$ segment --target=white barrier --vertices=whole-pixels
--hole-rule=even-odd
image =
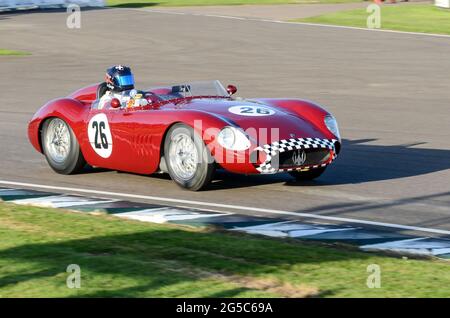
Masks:
[[[435,0],[435,5],[438,7],[446,8],[450,8],[450,1],[448,0]]]
[[[104,0],[0,0],[0,10],[11,10],[18,9],[37,8],[60,7],[66,7],[71,4],[76,4],[82,7],[101,7],[105,6]]]

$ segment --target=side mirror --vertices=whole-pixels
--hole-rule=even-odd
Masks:
[[[234,95],[237,91],[237,87],[233,85],[228,85],[227,87],[227,91],[230,95]]]
[[[113,98],[110,103],[111,107],[115,109],[120,107],[121,105],[120,101],[118,100],[120,99],[114,98]]]

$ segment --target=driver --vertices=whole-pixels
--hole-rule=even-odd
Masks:
[[[99,100],[98,108],[102,109],[109,105],[110,105],[111,100],[115,98],[119,100],[122,108],[125,107],[144,106],[148,104],[148,103],[143,94],[134,89],[134,77],[129,67],[120,65],[117,65],[107,69],[105,82],[107,90]]]

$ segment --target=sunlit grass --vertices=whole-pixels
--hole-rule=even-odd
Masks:
[[[450,9],[438,8],[431,4],[420,4],[416,5],[403,5],[393,6],[385,5],[381,7],[381,29],[426,33],[445,34],[450,34]],[[347,26],[367,28],[367,18],[369,15],[365,9],[355,9],[357,10],[344,11],[322,15],[315,17],[299,19],[293,21]]]
[[[18,51],[14,50],[0,49],[0,56],[16,56],[29,55],[29,53],[28,52]]]
[[[407,260],[360,252],[349,249],[329,247],[312,243],[292,242],[234,233],[130,221],[104,215],[96,216],[59,210],[19,206],[0,203],[0,297],[71,297],[75,296],[138,297],[299,297],[309,296],[330,297],[448,297],[450,293],[450,264],[444,261],[430,260]],[[69,264],[78,264],[81,269],[81,289],[69,289],[66,285],[67,276],[66,269]],[[366,284],[368,264],[378,264],[381,268],[381,289],[369,289]]]

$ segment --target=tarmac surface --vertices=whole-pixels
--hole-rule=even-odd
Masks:
[[[259,5],[219,6],[196,6],[174,7],[156,7],[151,9],[154,11],[169,12],[208,15],[215,15],[236,17],[255,18],[278,20],[286,20],[310,17],[338,11],[365,8],[368,6],[368,2],[355,2],[353,3],[321,4],[294,4],[272,5]]]
[[[16,14],[0,14],[0,48],[29,51],[32,55],[19,57],[0,57],[0,97],[0,180],[127,193],[184,200],[186,205],[197,207],[195,201],[236,206],[235,210],[241,213],[270,216],[270,212],[246,211],[245,207],[280,210],[438,229],[450,230],[450,44],[450,38],[293,24],[192,15],[176,15],[145,10],[104,9],[82,11],[81,29],[67,29],[66,24],[67,12],[28,11]],[[241,176],[219,173],[209,191],[194,193],[180,189],[166,176],[143,176],[111,171],[95,171],[73,176],[56,175],[48,166],[44,158],[31,147],[26,136],[27,123],[35,111],[48,100],[67,95],[78,88],[102,80],[106,67],[119,63],[132,66],[139,87],[199,80],[220,79],[224,84],[237,84],[239,97],[296,97],[312,100],[324,106],[337,117],[344,140],[342,154],[322,177],[313,182],[297,183],[286,174],[270,176]]]

